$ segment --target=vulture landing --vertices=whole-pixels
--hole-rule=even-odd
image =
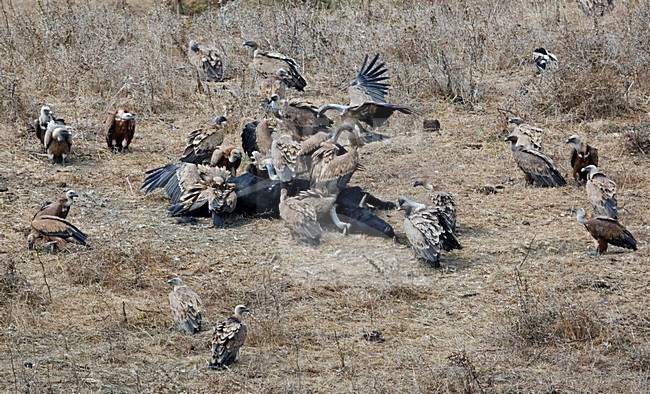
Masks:
[[[573,170],[573,176],[577,185],[587,181],[587,172],[582,172],[583,169],[589,165],[598,166],[598,149],[595,148],[581,141],[580,137],[576,135],[571,135],[565,142],[573,145],[570,162]]]
[[[61,198],[55,202],[45,202],[41,207],[38,212],[34,215],[33,220],[38,217],[45,216],[55,216],[66,220],[70,208],[74,202],[74,198],[79,196],[74,190],[70,190]]]
[[[168,297],[170,308],[172,312],[173,318],[179,330],[183,331],[191,335],[201,331],[203,305],[199,295],[182,283],[179,277],[166,281],[174,286]]]
[[[581,170],[582,172],[587,174],[586,192],[589,200],[593,207],[595,214],[601,216],[606,216],[617,220],[616,183],[610,179],[606,177],[603,173],[599,172],[597,167],[593,165],[589,165]]]
[[[209,367],[215,369],[222,369],[235,363],[237,358],[239,349],[244,345],[247,333],[247,326],[242,322],[243,314],[251,311],[243,305],[238,305],[234,311],[234,315],[230,317],[226,320],[220,323],[214,328],[212,340],[212,358]]]
[[[528,185],[537,184],[543,187],[557,187],[566,185],[566,181],[558,171],[550,158],[538,151],[529,147],[522,146],[517,144],[519,137],[513,135],[506,137],[505,141],[510,142],[513,157],[518,167],[524,172],[526,181]]]
[[[135,128],[135,116],[123,107],[114,112],[110,112],[104,122],[104,128],[108,147],[116,152],[120,152],[128,148],[134,136]]]
[[[583,224],[587,230],[596,241],[596,248],[595,255],[597,256],[606,252],[608,244],[632,250],[637,250],[637,242],[631,233],[615,219],[609,217],[599,216],[590,218],[586,218],[584,209],[572,209],[571,213],[577,213],[577,221]]]

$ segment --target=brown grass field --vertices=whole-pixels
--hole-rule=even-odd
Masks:
[[[569,1],[339,1],[319,2],[231,1],[222,7],[208,5],[203,12],[177,16],[173,7],[157,5],[119,7],[81,2],[53,2],[48,6],[17,0],[0,3],[0,111],[0,241],[0,390],[13,393],[247,392],[478,393],[650,393],[650,160],[650,79],[648,75],[650,3],[618,0],[603,12]],[[145,170],[178,160],[191,126],[220,112],[229,118],[226,141],[239,145],[241,126],[263,115],[246,51],[240,45],[246,38],[296,58],[309,84],[303,96],[317,104],[346,101],[345,85],[352,79],[366,53],[380,52],[391,72],[390,101],[418,108],[418,116],[395,115],[381,131],[392,138],[361,148],[364,171],[355,173],[350,183],[388,200],[404,195],[425,202],[426,192],[411,186],[415,178],[426,177],[457,198],[460,250],[444,253],[440,270],[415,259],[405,239],[401,211],[380,213],[396,228],[397,240],[327,231],[320,246],[314,248],[292,241],[282,221],[234,217],[225,229],[212,229],[207,218],[196,225],[180,225],[167,215],[168,199],[160,190],[145,197],[139,189]],[[573,188],[566,137],[578,133],[600,150],[601,170],[618,183],[619,220],[638,238],[638,252],[611,247],[606,255],[593,258],[593,239],[569,212],[572,207],[590,208],[583,188]],[[503,139],[509,133],[501,108],[544,129],[545,147],[571,185],[552,189],[527,187]],[[72,245],[56,255],[26,250],[30,219],[43,201],[57,198],[71,187],[81,195],[67,218],[90,236],[91,250]],[[209,370],[211,328],[241,302],[253,309],[239,363],[227,371]],[[45,103],[75,128],[71,166],[52,166],[26,127]],[[203,332],[191,337],[175,331],[167,303],[168,279],[178,275],[202,296],[206,309]],[[197,36],[222,48],[228,81],[200,86],[186,56],[187,41]],[[107,149],[101,127],[106,110],[123,103],[139,117],[131,152],[115,155]],[[559,56],[558,71],[537,77],[530,60],[533,48],[544,46]],[[422,132],[422,118],[439,118],[443,129],[432,133]],[[385,342],[366,342],[364,332],[380,331]],[[480,189],[487,185],[504,185],[498,194],[484,195]]]

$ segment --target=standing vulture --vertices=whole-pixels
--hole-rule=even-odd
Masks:
[[[224,168],[230,172],[231,176],[236,176],[238,167],[241,163],[242,154],[240,149],[235,147],[231,145],[225,145],[221,146],[214,150],[210,159],[210,167],[220,167]]]
[[[293,133],[293,137],[296,141],[300,141],[319,132],[328,132],[333,121],[325,116],[319,115],[318,110],[312,103],[300,99],[280,100],[280,96],[274,94],[270,99],[270,108],[275,116]]]
[[[598,149],[591,146],[581,141],[580,137],[577,135],[572,135],[564,142],[567,143],[573,144],[573,148],[571,154],[571,164],[573,171],[573,176],[577,184],[578,185],[587,180],[587,172],[582,172],[582,169],[590,165],[598,167]]]
[[[566,185],[566,181],[558,171],[549,157],[538,151],[529,147],[517,145],[518,137],[515,135],[510,135],[504,141],[510,142],[513,157],[517,165],[525,174],[526,183],[530,185],[535,183],[543,187],[556,187]]]
[[[36,240],[43,239],[45,243],[51,245],[51,249],[52,253],[56,252],[59,248],[67,243],[74,242],[86,247],[90,246],[86,243],[87,237],[83,232],[66,220],[56,216],[43,215],[37,216],[31,221],[31,232],[28,238],[28,246],[29,250],[33,250]]]
[[[558,67],[558,61],[557,57],[553,54],[548,52],[545,48],[541,47],[533,50],[533,60],[536,66],[537,73],[540,74]]]
[[[65,124],[59,123],[55,120],[49,122],[44,138],[44,146],[49,158],[53,164],[58,161],[63,166],[67,165],[67,160],[72,144],[72,129]]]
[[[632,234],[615,219],[609,217],[599,216],[590,218],[586,218],[584,209],[572,209],[571,213],[577,213],[577,221],[585,225],[586,229],[596,241],[596,248],[595,255],[603,254],[607,250],[608,244],[637,251],[637,243]]]
[[[205,164],[209,162],[214,151],[223,143],[224,137],[224,132],[223,127],[227,120],[225,116],[216,116],[213,121],[191,132],[188,137],[188,141],[180,161],[183,162],[198,164]]]
[[[190,61],[196,69],[200,79],[209,82],[219,82],[223,81],[223,66],[221,58],[216,48],[211,47],[207,47],[194,40],[190,40],[189,46],[190,50],[189,55]]]
[[[166,281],[174,286],[168,297],[170,308],[172,312],[173,318],[179,330],[183,331],[191,335],[201,331],[203,306],[201,299],[196,293],[183,283],[179,277]]]
[[[35,119],[28,127],[28,132],[34,132],[36,136],[43,145],[44,142],[44,138],[48,125],[50,121],[55,120],[51,109],[47,106],[42,106],[40,110],[38,119]]]
[[[352,132],[352,127],[348,124],[344,122],[337,130],[331,138],[324,141],[320,145],[312,154],[312,165],[310,177],[311,188],[326,190],[330,193],[335,194],[345,187],[352,176],[358,168],[360,164],[360,160],[358,148],[364,144],[359,137]],[[349,138],[351,143],[351,148],[348,152],[336,142],[343,131],[347,132]]]
[[[105,131],[107,144],[109,148],[117,152],[123,151],[128,148],[134,136],[135,128],[135,116],[125,108],[119,108],[117,111],[109,113],[104,123],[104,127]]]
[[[587,174],[586,192],[589,200],[592,205],[596,215],[604,216],[617,219],[616,183],[601,173],[595,165],[590,165],[582,169],[582,172]]]
[[[70,208],[74,202],[74,198],[79,196],[74,190],[70,190],[66,192],[65,196],[61,198],[55,202],[45,202],[34,216],[33,219],[43,216],[55,216],[66,220]]]
[[[523,124],[523,119],[519,118],[511,118],[507,121],[516,125],[516,126],[511,135],[515,135],[520,138],[517,143],[519,145],[530,147],[543,153],[543,129],[527,124]]]
[[[439,209],[446,218],[451,226],[452,230],[456,230],[457,205],[453,196],[447,192],[441,191],[433,191],[433,184],[426,183],[422,180],[416,180],[413,185],[414,187],[421,186],[429,191],[429,197],[433,206]]]
[[[212,340],[212,358],[209,367],[216,369],[222,369],[236,362],[239,350],[245,342],[247,331],[247,326],[242,322],[243,314],[250,311],[245,305],[238,305],[234,311],[234,315],[230,317],[226,320],[220,323],[214,328]]]
[[[417,203],[405,197],[398,198],[398,209],[405,212],[404,226],[407,237],[413,249],[418,257],[430,263],[436,268],[440,267],[440,249],[445,250],[460,249],[461,246],[449,222],[437,207],[429,207],[423,204]]]
[[[249,54],[253,61],[253,65],[255,69],[261,76],[266,77],[277,73],[277,70],[283,69],[288,75],[282,79],[287,86],[303,92],[307,84],[305,80],[298,71],[299,67],[295,60],[277,52],[268,52],[260,51],[256,42],[252,41],[245,41],[242,46],[248,46]]]
[[[268,135],[268,147],[270,151],[271,133],[271,129],[266,120],[261,121],[255,120],[256,121],[246,123],[241,133],[242,147],[247,156],[253,160],[254,152],[260,152],[260,145],[265,146],[265,144],[258,140],[261,138],[257,135],[258,126],[263,122],[265,122],[260,128],[260,130],[265,130],[264,135]]]

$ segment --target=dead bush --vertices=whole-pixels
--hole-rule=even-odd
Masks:
[[[16,261],[9,259],[4,262],[2,272],[0,272],[0,305],[3,307],[12,301],[23,303],[32,306],[36,306],[45,304],[45,298],[35,290],[33,286],[16,266]]]
[[[628,128],[621,135],[623,145],[628,153],[645,155],[650,152],[650,124],[646,123]]]

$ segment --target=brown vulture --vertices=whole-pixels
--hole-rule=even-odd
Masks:
[[[36,240],[41,239],[46,242],[42,246],[50,245],[52,253],[56,252],[58,249],[67,243],[74,242],[86,247],[90,246],[86,243],[87,237],[83,232],[66,220],[56,216],[45,215],[41,216],[37,215],[31,222],[31,232],[28,238],[28,247],[31,251],[34,247]]]
[[[134,136],[135,128],[135,116],[125,108],[120,108],[116,111],[110,112],[104,122],[104,128],[108,147],[117,152],[123,151],[128,148]]]
[[[200,79],[209,82],[219,82],[223,81],[223,66],[221,58],[217,49],[213,47],[208,47],[201,44],[194,40],[190,40],[189,46],[190,50],[189,55],[190,61],[196,69]]]
[[[281,99],[285,98],[286,94],[286,88],[289,83],[288,79],[290,77],[287,71],[281,68],[281,69],[276,70],[276,72],[261,80],[258,87],[260,96],[262,97],[266,106],[270,105],[270,98],[276,94]]]
[[[584,209],[572,209],[571,213],[577,213],[577,221],[585,225],[586,229],[596,241],[596,248],[595,255],[603,254],[607,250],[608,244],[637,251],[637,243],[632,234],[615,219],[609,217],[601,216],[586,218]]]
[[[513,157],[517,165],[525,174],[526,183],[530,185],[537,184],[543,187],[554,187],[566,185],[566,181],[558,171],[554,165],[551,159],[542,153],[530,147],[519,145],[517,144],[519,137],[515,135],[510,135],[504,141],[510,142]]]
[[[543,153],[543,129],[529,125],[530,124],[523,124],[523,120],[520,118],[511,118],[507,121],[516,125],[511,135],[516,135],[519,139],[517,144],[537,150]]]
[[[345,122],[349,123],[360,137],[368,133],[360,123],[360,121],[372,127],[381,127],[396,110],[409,115],[414,112],[411,108],[389,103],[384,99],[390,85],[388,81],[389,77],[384,75],[388,70],[383,62],[378,64],[379,54],[376,54],[369,64],[367,54],[357,75],[350,83],[348,87],[349,102],[347,106],[335,104],[327,104],[317,109],[319,117],[329,110],[338,110]]]
[[[223,127],[227,120],[225,116],[216,116],[214,120],[191,132],[188,137],[188,141],[180,161],[189,163],[200,164],[207,164],[210,160],[214,151],[223,144],[224,136],[224,132]]]
[[[404,228],[408,239],[413,249],[418,257],[430,263],[435,267],[440,267],[440,249],[444,250],[461,249],[461,246],[451,226],[446,217],[439,208],[427,206],[423,204],[417,203],[405,197],[398,198],[398,209],[405,212]]]
[[[457,205],[453,196],[447,192],[441,191],[433,191],[433,184],[426,183],[422,180],[416,180],[413,185],[414,187],[421,186],[429,191],[429,197],[431,202],[434,207],[438,208],[448,221],[450,223],[452,230],[456,230]]]
[[[558,61],[557,57],[553,54],[549,52],[543,47],[538,47],[533,52],[533,60],[535,64],[537,73],[540,74],[558,67]]]
[[[178,329],[191,335],[201,331],[203,305],[201,299],[198,294],[185,285],[179,277],[166,281],[174,286],[168,297],[171,311],[175,322]]]
[[[61,123],[58,123],[55,119],[49,122],[44,138],[44,146],[49,158],[53,164],[57,162],[64,166],[68,164],[68,157],[72,144],[72,131],[71,127]]]
[[[250,57],[253,59],[253,65],[255,69],[261,76],[265,77],[276,74],[278,69],[283,69],[288,75],[282,79],[286,85],[299,91],[303,91],[307,84],[305,80],[298,71],[299,67],[295,60],[276,52],[268,52],[260,51],[256,42],[252,41],[247,41],[242,44],[248,47]]]
[[[66,220],[70,208],[74,202],[74,198],[79,196],[74,190],[68,190],[63,198],[62,196],[58,201],[54,202],[45,202],[34,216],[33,219],[42,216],[55,216]]]
[[[300,141],[319,132],[329,132],[329,127],[333,124],[332,120],[324,116],[318,116],[318,109],[311,103],[301,99],[280,100],[279,95],[273,95],[270,99],[270,108],[273,113],[293,134],[295,140]]]
[[[582,169],[590,165],[598,166],[598,149],[591,146],[581,141],[580,137],[577,135],[571,135],[565,142],[573,145],[571,156],[571,164],[573,171],[573,176],[577,184],[587,181],[588,172],[581,172]]]
[[[232,177],[236,176],[236,172],[239,167],[241,163],[242,157],[242,153],[240,149],[236,147],[232,146],[219,146],[213,153],[210,160],[210,166],[215,167],[221,167],[229,171],[230,171]]]
[[[271,151],[271,160],[273,171],[277,177],[271,176],[274,180],[278,179],[283,182],[288,182],[297,176],[300,164],[300,156],[301,146],[300,142],[296,141],[289,135],[282,135],[272,140]],[[260,165],[265,165],[263,161]]]
[[[589,165],[581,170],[582,172],[587,174],[586,192],[589,200],[593,207],[595,214],[601,216],[606,216],[617,220],[616,183],[601,173],[595,165]]]
[[[212,340],[212,357],[208,367],[216,369],[222,369],[230,365],[235,363],[237,358],[239,349],[244,345],[247,332],[247,327],[242,321],[244,314],[251,311],[244,305],[238,305],[234,311],[234,315],[230,317],[226,320],[220,323],[214,328]]]
[[[323,141],[317,149],[311,155],[312,160],[311,169],[310,180],[312,188],[325,190],[332,194],[336,194],[346,185],[354,173],[360,166],[360,157],[357,149],[364,144],[359,137],[352,132],[352,127],[348,124],[344,122],[336,131],[332,137]],[[347,150],[336,143],[343,130],[346,131],[351,144],[351,149]]]

